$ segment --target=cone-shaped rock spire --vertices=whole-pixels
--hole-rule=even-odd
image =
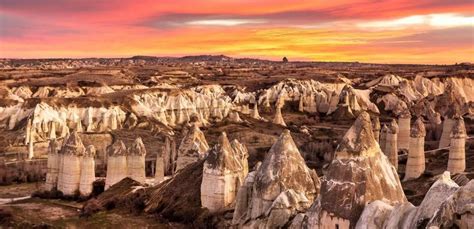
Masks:
[[[251,172],[247,177],[243,188],[239,192],[245,193],[245,195],[239,193],[233,223],[238,224],[252,225],[257,227],[270,228],[282,227],[299,211],[307,210],[319,191],[320,182],[315,171],[308,168],[288,130],[285,130],[271,148],[267,154],[263,162],[256,172]]]
[[[387,158],[381,151],[374,138],[369,114],[364,111],[359,116],[353,125],[348,131],[341,142],[336,151],[336,157],[329,166],[324,180],[321,185],[321,191],[319,200],[314,203],[309,212],[308,227],[310,228],[325,227],[329,228],[346,227],[354,228],[366,204],[378,200],[383,200],[390,204],[394,204],[406,202],[406,198],[396,171]]]
[[[142,140],[139,136],[134,142],[129,149],[127,160],[127,167],[128,177],[141,183],[144,183],[146,178],[145,173],[145,160],[146,150]]]
[[[201,185],[201,202],[203,207],[207,208],[212,212],[223,210],[233,204],[239,188],[242,183],[245,176],[240,157],[232,147],[224,131],[220,136],[216,145],[215,145],[210,149],[203,167],[203,179]]]

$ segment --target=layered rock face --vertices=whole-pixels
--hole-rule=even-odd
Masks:
[[[89,145],[86,149],[81,161],[81,174],[79,190],[81,194],[82,195],[87,196],[92,192],[93,188],[93,183],[95,180],[95,162],[94,158],[96,154],[96,150],[94,146],[93,145]]]
[[[127,159],[127,149],[124,143],[120,139],[107,148],[108,159],[107,162],[107,171],[106,178],[105,189],[107,189],[114,184],[118,182],[124,178],[128,176]]]
[[[206,153],[209,148],[209,146],[206,140],[204,133],[201,131],[196,123],[194,123],[184,136],[179,146],[178,151],[177,166],[177,170],[182,168],[189,164],[205,157]]]
[[[404,180],[408,180],[413,179],[420,177],[425,170],[425,154],[424,147],[426,132],[424,124],[421,118],[418,118],[415,122],[411,129],[410,136],[410,142],[406,167]]]
[[[201,205],[213,212],[221,211],[229,207],[234,203],[237,192],[244,178],[247,174],[245,173],[247,168],[243,167],[247,162],[243,162],[240,152],[233,148],[225,133],[222,133],[218,140],[218,143],[209,150],[203,169],[203,176],[201,186]]]
[[[388,159],[381,151],[374,137],[369,114],[363,111],[353,125],[345,135],[337,149],[336,148],[335,158],[329,166],[326,175],[322,180],[320,196],[315,202],[307,214],[309,216],[308,223],[308,228],[354,228],[357,222],[367,204],[376,200],[383,200],[391,204],[405,203],[407,201],[395,168],[391,164]]]
[[[62,192],[65,195],[74,195],[75,192],[79,190],[80,183],[81,179],[81,158],[85,152],[85,148],[79,136],[75,131],[66,140],[59,153],[60,155],[60,169],[58,181],[58,190]]]
[[[393,119],[389,125],[386,135],[385,151],[384,152],[387,156],[392,165],[397,169],[398,167],[398,149],[397,145],[398,139],[398,130],[399,130],[397,122]]]
[[[405,112],[400,115],[398,119],[398,124],[399,128],[397,146],[399,150],[403,149],[407,150],[409,149],[410,139],[410,126],[411,116],[409,112],[410,111],[405,110]]]
[[[466,158],[465,154],[466,148],[466,130],[463,118],[461,117],[456,120],[451,133],[451,140],[449,152],[449,158],[447,168],[447,170],[453,174],[458,173],[463,173],[466,167]]]
[[[288,130],[285,130],[274,145],[271,148],[258,170],[249,174],[246,179],[243,186],[239,191],[233,222],[243,227],[262,228],[275,228],[282,227],[289,222],[292,216],[296,215],[297,212],[304,212],[311,204],[318,193],[320,183],[315,171],[308,168],[305,163]]]
[[[146,150],[142,140],[139,136],[131,146],[128,150],[127,161],[127,176],[132,179],[141,183],[145,183],[146,176],[145,175],[145,162]]]

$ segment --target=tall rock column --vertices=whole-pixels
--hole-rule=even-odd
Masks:
[[[84,144],[75,130],[69,137],[59,152],[62,156],[61,165],[62,169],[60,169],[61,184],[58,184],[58,190],[62,192],[65,195],[74,195],[79,189],[81,174],[81,160],[85,150]]]
[[[240,161],[240,157],[231,146],[231,145],[225,133],[222,133],[218,140],[217,144],[209,150],[209,154],[204,164],[203,171],[203,176],[201,186],[201,202],[203,207],[207,208],[212,212],[217,212],[225,209],[231,206],[234,202],[239,188],[243,181],[243,168]]]
[[[51,190],[57,188],[59,169],[60,164],[59,163],[58,148],[58,144],[55,139],[51,139],[49,143],[49,149],[47,165],[47,171],[45,189],[47,190]]]
[[[143,184],[144,183],[146,178],[145,173],[145,162],[146,150],[142,140],[139,136],[129,149],[129,150],[127,158],[127,167],[128,177]]]
[[[398,140],[397,145],[398,149],[404,149],[408,150],[409,149],[410,141],[410,125],[411,115],[409,111],[405,110],[406,111],[399,115],[398,122],[399,129]]]
[[[106,176],[105,189],[107,189],[114,184],[117,183],[126,177],[128,173],[127,162],[127,150],[125,145],[120,139],[108,147],[107,150],[108,157],[107,164],[107,171]]]
[[[286,124],[284,120],[281,112],[281,108],[277,106],[276,108],[275,115],[273,121],[273,123],[278,125],[285,126],[286,126]]]
[[[450,139],[450,135],[452,131],[455,121],[453,118],[448,118],[448,116],[446,116],[443,122],[443,127],[439,143],[439,148],[444,148],[448,147],[451,141]]]
[[[453,174],[460,173],[464,172],[466,165],[465,146],[467,134],[466,136],[466,130],[463,118],[461,117],[456,119],[453,128],[452,127],[451,140],[449,154],[449,158],[447,168],[448,171]]]
[[[397,144],[398,140],[398,134],[399,128],[397,123],[394,118],[387,129],[386,139],[385,150],[384,154],[385,153],[389,159],[389,160],[393,166],[397,169],[398,169],[398,149]]]
[[[404,180],[416,179],[416,178],[420,177],[425,170],[425,162],[424,145],[426,133],[425,127],[423,122],[421,118],[418,118],[415,122],[411,129],[410,134],[410,142],[409,146],[408,157],[406,167]]]
[[[81,162],[81,171],[80,180],[79,191],[82,196],[88,196],[92,193],[93,187],[93,183],[95,180],[95,160],[96,150],[94,146],[92,145],[88,145],[90,146],[87,146]]]

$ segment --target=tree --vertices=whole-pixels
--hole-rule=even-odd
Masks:
[[[283,57],[282,61],[284,62],[282,63],[288,63],[288,61],[287,57]]]

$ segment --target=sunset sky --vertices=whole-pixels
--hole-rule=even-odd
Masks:
[[[128,57],[136,55],[173,56],[204,54],[223,54],[235,57],[255,57],[278,60],[285,56],[292,60],[341,61],[352,61],[386,63],[437,63],[474,62],[474,0],[370,0],[348,1],[247,0],[58,0],[0,0],[0,58],[107,57]]]

